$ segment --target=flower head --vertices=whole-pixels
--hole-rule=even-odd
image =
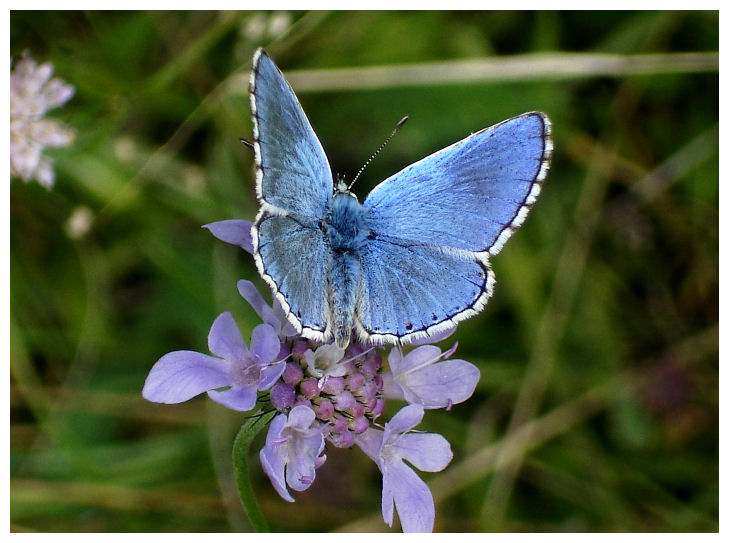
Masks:
[[[53,163],[51,159],[42,155],[44,147],[61,147],[69,145],[75,137],[74,131],[61,123],[44,117],[47,111],[65,104],[74,94],[74,87],[57,78],[50,79],[54,68],[49,62],[39,65],[29,57],[23,57],[15,66],[10,75],[10,174],[27,182],[34,179],[47,188],[52,188],[54,181]]]
[[[434,524],[434,504],[432,496],[427,486],[403,460],[424,471],[437,472],[445,468],[453,457],[450,446],[446,440],[438,434],[409,432],[423,419],[423,407],[419,405],[410,405],[401,409],[385,426],[384,431],[371,428],[357,438],[356,442],[362,450],[376,462],[383,476],[382,508],[383,518],[388,525],[392,527],[394,507],[396,508],[404,532],[431,532]]]
[[[285,361],[276,361],[280,350],[280,343],[275,331],[267,324],[258,325],[253,331],[250,351],[246,346],[238,328],[229,312],[224,312],[216,319],[211,328],[208,338],[209,349],[216,357],[192,351],[175,351],[164,356],[154,365],[145,382],[143,395],[147,400],[163,403],[179,403],[205,392],[215,401],[233,410],[244,411],[252,409],[256,403],[258,390],[267,390],[274,385],[285,369]],[[223,391],[213,390],[223,387],[230,387]]]
[[[292,408],[288,415],[281,413],[271,421],[264,448],[258,453],[263,469],[270,479],[275,489],[282,498],[290,502],[294,501],[286,486],[298,491],[306,490],[315,480],[315,470],[325,462],[327,456],[322,454],[324,447],[324,439],[321,428],[312,409],[304,405],[299,405]]]

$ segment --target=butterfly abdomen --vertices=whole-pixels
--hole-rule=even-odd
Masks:
[[[358,256],[348,252],[335,253],[332,254],[329,272],[329,286],[330,322],[336,344],[341,348],[346,348],[350,340],[357,296],[362,278],[362,267]]]

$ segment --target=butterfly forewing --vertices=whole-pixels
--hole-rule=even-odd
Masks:
[[[290,86],[274,63],[263,50],[259,50],[254,59],[250,87],[250,96],[254,122],[254,143],[257,173],[257,190],[259,198],[267,204],[289,213],[312,219],[319,219],[324,215],[329,205],[333,190],[331,171],[322,147]]]
[[[539,191],[547,170],[551,147],[549,122],[543,114],[535,112],[516,117],[480,131],[407,167],[384,181],[371,192],[364,204],[368,209],[373,228],[394,238],[473,252],[497,252],[497,246],[505,240],[503,234],[518,227]]]

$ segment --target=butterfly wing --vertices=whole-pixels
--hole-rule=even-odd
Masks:
[[[400,340],[404,342],[433,334],[452,327],[460,320],[478,312],[490,296],[494,281],[493,274],[486,261],[464,258],[447,252],[437,247],[385,238],[377,238],[372,240],[362,252],[363,280],[359,303],[355,317],[355,326],[363,342],[390,343]]]
[[[319,230],[310,228],[301,224],[291,217],[265,214],[256,223],[259,241],[256,247],[256,261],[263,276],[273,289],[275,295],[288,315],[289,320],[304,336],[321,341],[327,336],[328,309],[326,296],[327,288],[327,248]]]
[[[253,120],[253,125],[257,194],[263,204],[277,208],[276,212],[297,215],[311,219],[319,219],[323,217],[330,203],[333,191],[332,174],[324,151],[292,89],[276,65],[263,50],[259,48],[254,57],[249,91]]]
[[[252,229],[255,261],[259,271],[287,313],[290,321],[302,334],[313,339],[322,339],[326,331],[327,297],[326,273],[329,251],[318,224],[325,216],[330,205],[333,191],[332,176],[326,156],[293,91],[275,64],[263,50],[259,48],[254,57],[249,91],[253,120],[253,133],[256,170],[256,188],[261,208]]]
[[[406,341],[429,335],[451,327],[481,310],[491,294],[494,278],[488,262],[489,256],[498,253],[509,236],[520,226],[537,197],[549,167],[552,149],[550,122],[544,114],[533,111],[480,131],[408,167],[384,181],[373,190],[364,202],[372,235],[363,253],[362,261],[364,278],[357,315],[357,326],[361,336],[372,341]]]

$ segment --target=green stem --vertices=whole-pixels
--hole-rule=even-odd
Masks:
[[[248,451],[253,440],[260,430],[267,426],[273,417],[273,414],[259,414],[252,417],[242,426],[233,444],[233,464],[241,502],[250,522],[252,529],[256,532],[270,532],[269,526],[260,509],[251,484],[248,462]]]

